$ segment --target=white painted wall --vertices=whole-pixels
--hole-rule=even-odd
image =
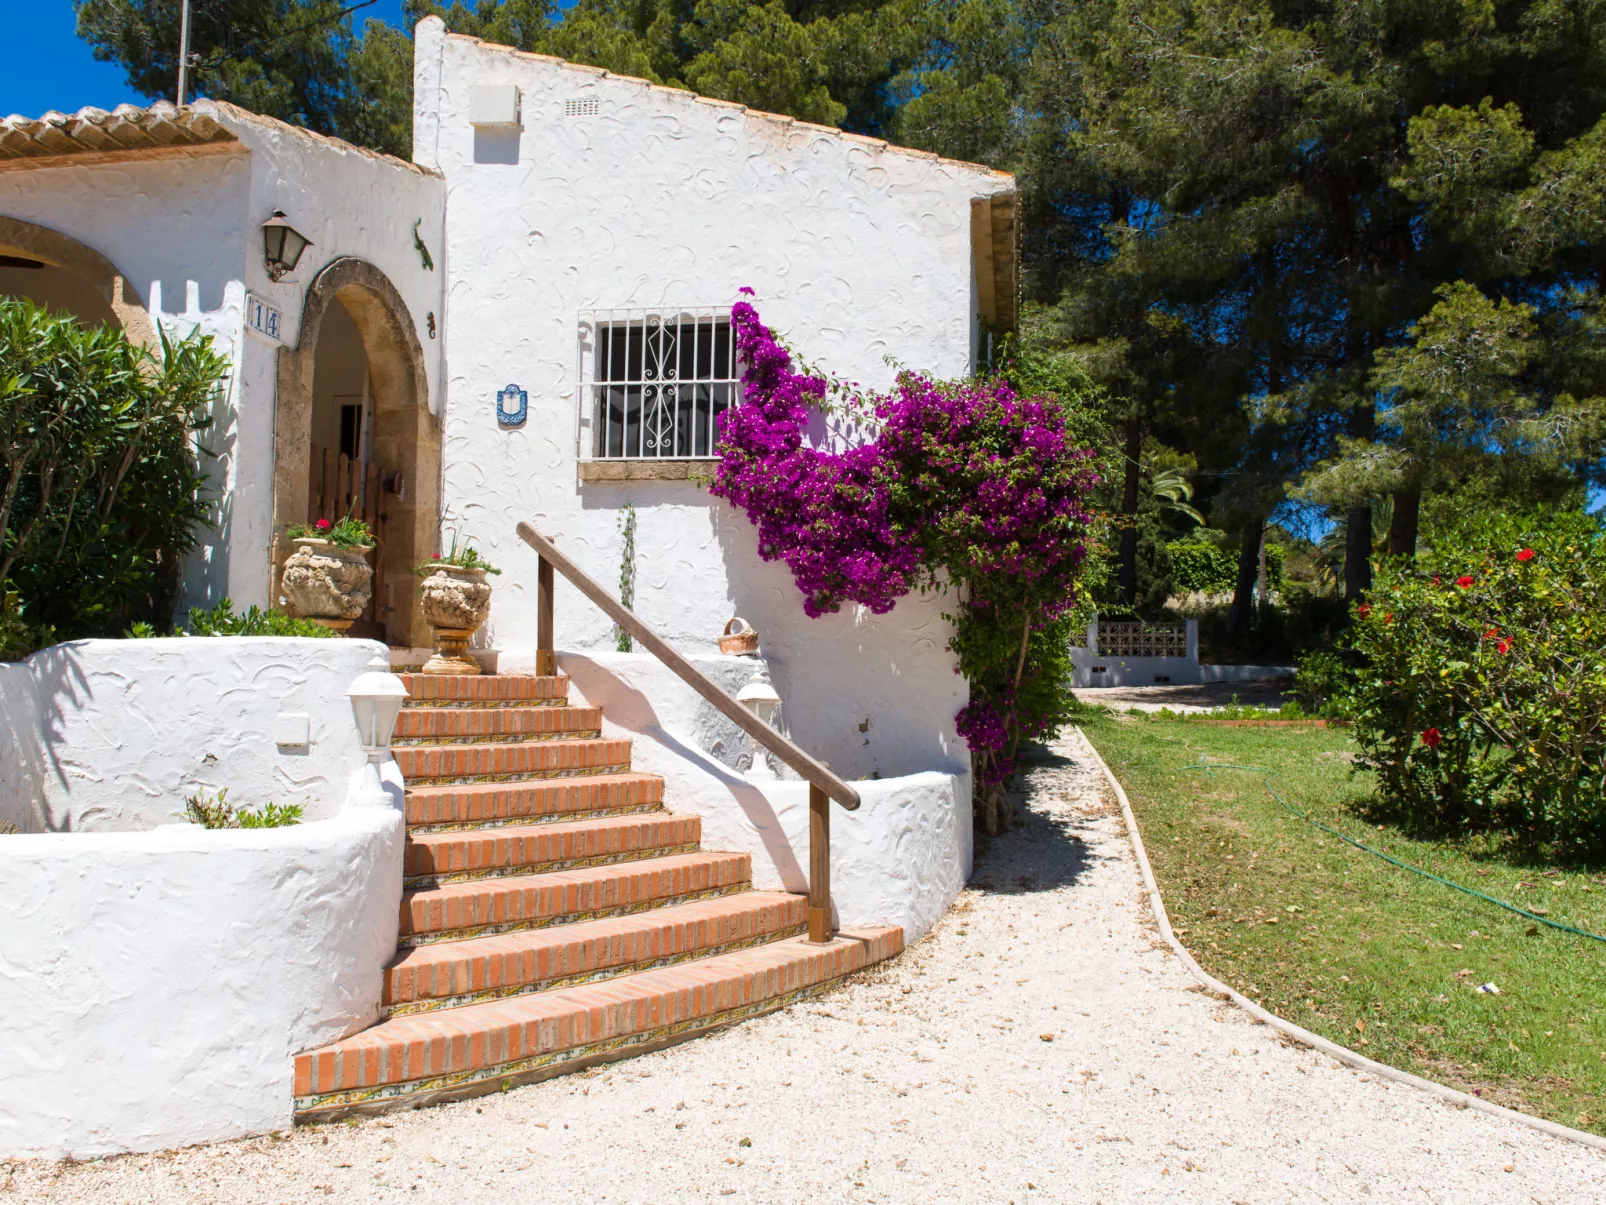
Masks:
[[[786,770],[782,779],[760,780],[734,767],[751,763],[752,742],[650,654],[600,653],[560,653],[560,669],[571,677],[571,697],[604,708],[604,735],[633,738],[632,767],[665,777],[668,809],[702,816],[704,849],[750,852],[755,887],[807,891],[808,843],[808,786]],[[968,759],[957,759],[908,775],[853,781],[863,801],[852,813],[834,804],[831,810],[832,894],[841,927],[898,923],[911,943],[933,926],[968,878],[973,856],[971,785]],[[744,658],[710,656],[692,659],[698,667],[733,693],[752,677],[756,663]],[[771,662],[772,679],[785,682],[784,666]],[[779,684],[786,730],[787,687]]]
[[[850,776],[901,775],[961,758],[952,718],[964,702],[938,600],[908,598],[885,618],[850,612],[811,621],[785,568],[760,562],[748,520],[690,482],[577,483],[575,424],[577,321],[581,309],[664,304],[728,304],[751,285],[761,312],[808,360],[869,386],[886,386],[895,372],[883,357],[947,377],[970,370],[973,319],[970,201],[1014,186],[1008,176],[602,72],[452,36],[433,17],[420,23],[415,38],[415,160],[442,171],[451,185],[446,237],[450,270],[444,512],[502,568],[486,639],[501,649],[524,653],[535,646],[535,557],[514,535],[516,522],[529,519],[610,588],[620,576],[619,507],[632,502],[639,514],[636,610],[683,651],[711,651],[725,619],[741,613],[763,632],[765,650],[785,669],[796,740]],[[557,597],[558,644],[582,652],[612,647],[610,623],[560,580]],[[469,123],[469,90],[492,82],[522,89],[522,130],[515,134],[476,133]],[[529,419],[522,428],[502,429],[495,420],[494,393],[511,381],[529,390]],[[565,117],[570,99],[596,99],[597,116]]]
[[[186,795],[228,787],[230,802],[246,806],[300,803],[309,821],[332,816],[344,805],[352,776],[365,762],[345,691],[373,657],[384,655],[384,646],[374,641],[247,637],[192,637],[143,640],[89,640],[51,646],[14,665],[0,666],[0,732],[16,752],[0,759],[0,814],[28,832],[96,832],[147,829],[182,819]],[[306,716],[310,744],[280,745],[280,716]]]
[[[212,335],[236,369],[201,441],[216,498],[208,529],[186,567],[184,610],[230,595],[237,605],[268,605],[278,345],[245,330],[245,298],[248,290],[282,311],[288,344],[296,344],[306,286],[324,264],[346,255],[364,259],[382,270],[405,298],[427,360],[431,408],[439,413],[441,346],[427,334],[427,313],[443,317],[445,184],[434,174],[293,127],[203,100],[195,104],[239,137],[241,153],[87,166],[48,165],[0,173],[0,215],[26,220],[69,235],[104,255],[132,281],[161,325],[181,335],[197,328]],[[278,283],[267,278],[260,226],[277,208],[312,242],[295,271]],[[437,267],[426,271],[412,240],[415,219]]]
[[[0,944],[9,1025],[5,1058],[0,1060],[0,1156],[81,1157],[166,1148],[290,1127],[293,1056],[361,1029],[377,1020],[383,966],[394,955],[401,884],[403,824],[400,813],[384,806],[349,809],[328,820],[282,829],[211,831],[180,825],[139,833],[56,833],[0,837],[0,897],[8,901]]]

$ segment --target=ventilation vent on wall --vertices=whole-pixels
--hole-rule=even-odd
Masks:
[[[570,99],[565,102],[564,116],[569,117],[590,116],[599,114],[599,103],[597,97],[589,97],[580,99]]]

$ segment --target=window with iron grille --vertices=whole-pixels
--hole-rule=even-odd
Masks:
[[[711,458],[714,454],[716,418],[739,400],[739,370],[728,308],[608,310],[582,314],[580,329],[580,451],[588,459],[678,459]]]

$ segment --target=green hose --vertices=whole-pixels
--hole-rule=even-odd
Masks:
[[[1457,883],[1405,862],[1355,839],[1291,806],[1271,785],[1277,774],[1265,766],[1207,762],[1205,753],[1197,754],[1200,764],[1176,772],[1191,773],[1203,772],[1211,778],[1215,769],[1230,769],[1264,773],[1268,775],[1263,785],[1268,792],[1287,812],[1350,845],[1396,866],[1494,905],[1535,922],[1563,932],[1606,943],[1606,936],[1550,920],[1465,885]],[[1181,741],[1185,748],[1192,752],[1186,741]],[[1161,738],[1169,742],[1174,738]]]

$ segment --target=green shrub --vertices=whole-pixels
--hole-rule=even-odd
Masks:
[[[1467,518],[1457,529],[1437,534],[1433,546],[1412,562],[1385,562],[1365,603],[1356,608],[1352,642],[1365,661],[1350,694],[1356,737],[1377,776],[1381,805],[1409,822],[1432,828],[1511,828],[1526,837],[1581,851],[1606,846],[1606,607],[1606,541],[1596,520],[1579,512],[1554,512],[1528,517],[1496,515]]]
[[[1340,718],[1347,714],[1347,694],[1352,674],[1338,652],[1325,649],[1312,649],[1299,658],[1292,693],[1301,707],[1312,715],[1328,718]]]
[[[182,561],[205,514],[193,436],[204,426],[228,364],[203,336],[174,342],[163,336],[160,360],[113,328],[84,328],[72,317],[53,314],[23,299],[0,297],[0,584],[17,592],[1,623],[10,655],[24,653],[46,640],[117,634],[137,620],[167,625],[176,605]]]
[[[1212,594],[1230,594],[1236,589],[1237,559],[1235,553],[1201,542],[1183,541],[1168,544],[1173,584],[1179,591]],[[1266,546],[1267,577],[1271,589],[1282,585],[1285,550],[1281,545],[1268,542]]]
[[[262,610],[254,604],[241,614],[232,614],[232,601],[226,597],[213,608],[206,610],[192,608],[189,615],[187,634],[195,636],[285,636],[319,638],[330,638],[339,635],[328,627],[313,620],[295,617],[276,610]]]
[[[270,802],[257,810],[236,807],[228,801],[226,788],[209,799],[203,790],[186,798],[186,815],[191,822],[208,829],[256,829],[292,826],[300,823],[304,809],[299,805],[280,805]]]

